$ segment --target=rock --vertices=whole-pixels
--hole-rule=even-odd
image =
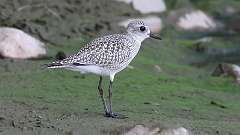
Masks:
[[[213,19],[205,13],[203,11],[199,10],[195,10],[180,17],[176,24],[177,24],[177,27],[181,28],[179,29],[188,30],[198,30],[202,31],[207,30],[212,30],[216,29],[216,25],[217,26]]]
[[[133,0],[133,5],[134,9],[138,10],[139,11],[143,14],[151,13],[155,12],[156,13],[160,13],[166,11],[166,6],[164,0]]]
[[[6,27],[2,27],[1,29],[0,27],[0,55],[5,58],[28,59],[26,58],[36,58],[41,57],[46,55],[46,49],[44,48],[44,44],[38,40],[34,38],[22,31],[18,29]]]
[[[193,42],[192,47],[196,52],[201,52],[202,53],[206,51],[207,49],[208,51],[208,43],[209,43],[213,40],[212,37],[202,37],[204,38],[197,39],[197,40]]]
[[[160,66],[158,65],[154,65],[154,69],[158,72],[162,72],[162,70]]]
[[[217,29],[218,27],[216,26],[220,26],[220,23],[214,20],[208,15],[202,11],[201,10],[197,10],[190,8],[183,8],[170,12],[170,13],[167,19],[168,22],[167,23],[174,25],[178,30],[191,31],[201,31],[199,32],[206,31],[213,31]]]
[[[188,131],[186,131],[188,130],[183,127],[178,127],[180,128],[175,128],[162,130],[162,132],[158,135],[190,135]]]
[[[128,4],[132,4],[133,8],[136,10],[137,10],[143,14],[154,13],[160,13],[166,11],[166,6],[164,0],[115,0],[118,1],[124,2]]]
[[[146,17],[137,19],[132,19],[134,18],[126,20],[119,23],[119,26],[127,27],[127,25],[130,21],[135,20],[143,20],[145,24],[146,23],[148,25],[151,31],[151,32],[156,33],[158,33],[162,30],[163,26],[161,18],[156,16],[150,16]]]
[[[123,135],[190,135],[190,134],[187,129],[186,129],[183,127],[176,128],[172,128],[160,129],[159,127],[153,128],[149,128],[142,125],[136,125],[135,127],[131,129],[126,133]]]
[[[160,129],[159,128],[155,128],[151,130],[147,127],[145,127],[142,125],[137,125],[133,128],[129,130],[131,131],[129,131],[123,135],[154,135],[160,131]]]
[[[227,5],[224,9],[225,14],[229,15],[234,14],[238,13],[237,12],[237,8],[236,10],[234,7]]]
[[[239,84],[240,84],[240,67],[236,65],[233,65],[233,69],[235,73],[236,78],[236,82]]]
[[[236,83],[240,84],[240,67],[238,65],[232,64],[222,63],[218,65],[215,69],[212,74],[212,76],[218,76],[225,75],[233,77],[235,79]]]

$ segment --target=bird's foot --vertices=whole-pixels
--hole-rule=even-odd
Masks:
[[[105,117],[109,117],[118,119],[122,119],[129,118],[127,116],[120,114],[111,112],[110,114],[110,112],[106,112],[105,115]]]

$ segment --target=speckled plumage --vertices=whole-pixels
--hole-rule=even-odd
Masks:
[[[96,39],[87,44],[85,47],[81,48],[79,52],[68,57],[62,60],[56,61],[46,65],[49,68],[63,68],[76,71],[79,71],[83,73],[88,72],[100,75],[100,78],[98,88],[104,107],[106,117],[119,118],[126,118],[126,117],[116,114],[112,112],[112,104],[111,100],[112,94],[112,86],[115,74],[127,67],[127,66],[133,59],[137,54],[140,48],[142,41],[150,37],[160,39],[150,33],[150,29],[141,21],[133,21],[128,24],[127,33],[120,34],[116,34],[104,36]],[[102,76],[110,76],[109,91],[109,97],[108,95],[109,102],[109,106],[107,106],[105,99],[103,95],[102,80]]]
[[[81,49],[78,53],[74,54],[63,60],[55,62],[65,66],[72,66],[80,64],[85,65],[95,65],[112,70],[115,70],[120,67],[127,61],[129,60],[131,56],[131,52],[132,52],[134,48],[133,45],[135,43],[134,40],[127,35],[125,34],[113,34],[115,35],[111,35],[98,38],[94,40]]]
[[[113,76],[118,72],[125,68],[137,54],[139,49],[140,49],[141,43],[145,38],[149,37],[150,30],[148,28],[142,21],[133,21],[129,23],[127,28],[127,32],[122,34],[117,34],[109,35],[97,38],[90,42],[85,47],[81,48],[79,52],[68,57],[62,60],[57,61],[47,64],[48,68],[64,68],[72,70],[76,70],[84,73],[89,72],[101,75],[108,75],[113,74]],[[146,32],[139,31],[139,26],[143,26],[147,28]],[[92,71],[91,66],[95,66],[93,70],[95,69],[97,71]]]

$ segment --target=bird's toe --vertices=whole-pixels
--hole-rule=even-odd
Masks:
[[[113,113],[107,113],[106,112],[105,117],[109,117],[119,119],[125,119],[129,117],[126,116],[121,114],[115,113],[111,112]]]

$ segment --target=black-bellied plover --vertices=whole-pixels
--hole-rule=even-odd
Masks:
[[[143,23],[145,22],[139,20],[135,20],[130,22],[127,27],[127,33],[109,35],[97,38],[86,45],[85,47],[81,48],[79,52],[68,57],[62,60],[56,61],[45,65],[49,68],[63,68],[71,70],[78,71],[84,73],[91,73],[96,74],[100,76],[98,87],[99,92],[104,108],[106,117],[119,118],[127,118],[123,115],[117,114],[112,112],[112,88],[114,77],[116,74],[128,66],[128,65],[133,59],[137,54],[140,48],[142,41],[150,37],[161,40],[161,38],[156,36],[151,33],[149,27]],[[109,76],[110,78],[109,88],[108,93],[109,91],[108,99],[109,103],[108,106],[103,94],[102,82],[103,76]]]

